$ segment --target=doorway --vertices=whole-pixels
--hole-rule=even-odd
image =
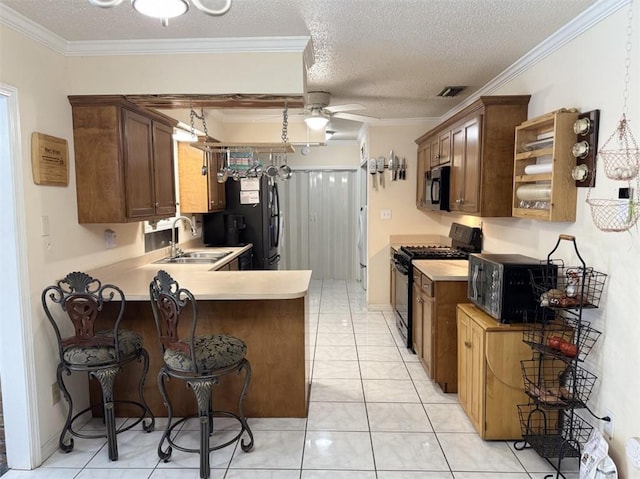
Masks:
[[[27,262],[24,196],[23,191],[21,140],[17,89],[0,83],[0,205],[0,234],[3,239],[3,246],[0,250],[0,262],[2,270],[0,277],[0,302],[3,306],[3,319],[0,323],[0,373],[3,415],[8,467],[18,469],[31,469],[39,465],[40,456],[36,401],[33,346],[30,340],[33,336],[30,314],[30,297]]]
[[[321,170],[295,170],[293,177],[288,181],[282,183],[281,206],[284,227],[280,252],[282,259],[282,268],[295,270],[308,269],[312,270],[312,279],[357,280],[359,268],[357,254],[358,202],[358,178],[356,169],[323,169]]]

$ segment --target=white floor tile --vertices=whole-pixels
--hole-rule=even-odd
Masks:
[[[423,365],[418,361],[414,362],[407,362],[407,369],[411,378],[417,380],[430,381],[428,374]]]
[[[181,469],[155,469],[149,479],[200,479],[199,468],[199,464],[195,468]],[[210,468],[210,479],[224,479],[226,471],[226,469],[220,469]]]
[[[316,339],[316,346],[326,345],[333,346],[344,346],[355,345],[355,339],[353,333],[322,333],[318,332]]]
[[[302,431],[254,431],[254,437],[255,443],[254,447],[250,452],[246,453],[238,447],[235,452],[230,465],[230,469],[300,469],[301,467],[305,433]]]
[[[377,321],[375,322],[370,322],[358,321],[353,323],[353,331],[357,334],[391,334],[388,326],[386,323]]]
[[[434,433],[400,433],[372,432],[371,437],[373,445],[376,467],[381,470],[413,470],[446,471],[450,470],[444,457]]]
[[[303,469],[318,469],[374,470],[373,456],[369,432],[342,432],[308,431],[305,443]]]
[[[361,346],[396,346],[393,336],[389,333],[360,333],[355,335],[355,341],[356,345]]]
[[[315,347],[315,353],[314,360],[328,360],[332,361],[337,360],[341,360],[356,361],[358,358],[358,353],[355,345],[341,346],[319,345]]]
[[[300,475],[299,470],[269,470],[249,469],[245,470],[237,469],[230,469],[224,479],[299,479]]]
[[[71,468],[81,468],[85,466],[90,462],[92,458],[98,454],[104,455],[108,462],[108,453],[106,448],[102,450],[106,443],[106,439],[91,439],[73,438],[74,443],[74,447],[72,451],[68,453],[58,450],[47,459],[43,463],[42,467]]]
[[[525,473],[516,473],[476,472],[454,472],[454,479],[530,479],[529,474]]]
[[[315,378],[312,383],[311,390],[310,401],[315,402],[319,401],[334,402],[364,402],[364,396],[361,379],[329,379]]]
[[[413,382],[422,402],[425,403],[453,403],[458,404],[457,393],[444,393],[438,385],[428,380],[414,380]]]
[[[85,469],[81,471],[75,479],[148,479],[154,469],[119,469],[113,468],[111,469]]]
[[[73,479],[83,470],[78,468],[51,468],[39,467],[41,468],[26,471],[24,470],[17,470],[13,469],[6,472],[2,477],[4,479]]]
[[[528,472],[535,472],[548,473],[555,470],[549,462],[538,455],[533,449],[529,447],[523,450],[516,450],[514,446],[514,441],[509,441],[508,444],[512,451]],[[579,472],[579,462],[578,458],[565,458],[561,464],[561,470],[564,472]],[[557,459],[552,460],[553,464],[557,466]],[[523,442],[518,442],[519,446],[521,446]]]
[[[365,393],[365,400],[368,402],[396,402],[417,403],[421,402],[411,380],[363,380],[363,385]]]
[[[384,314],[380,311],[366,311],[364,312],[352,312],[351,317],[353,323],[360,323],[364,322],[380,324],[387,324],[385,318]]]
[[[376,479],[376,473],[373,471],[341,471],[335,470],[331,471],[311,470],[303,470],[302,472],[301,479]]]
[[[148,433],[140,431],[129,431],[129,432],[118,435],[118,461],[110,461],[107,452],[107,446],[104,447],[100,454],[96,454],[92,460],[88,463],[87,467],[92,468],[115,468],[119,469],[126,468],[153,468],[159,463],[159,456],[151,452],[157,447],[162,435],[162,431],[156,431]]]
[[[330,403],[312,402],[309,407],[307,430],[334,431],[368,431],[369,427],[366,409],[364,403],[346,402],[334,402]]]
[[[360,379],[360,370],[358,361],[318,361],[320,360],[314,362],[313,379],[321,378],[325,379],[329,378],[334,379]]]
[[[362,345],[357,347],[358,358],[362,361],[402,361],[402,357],[397,347],[395,346],[388,347],[380,346],[370,346]]]
[[[475,430],[467,415],[459,404],[442,404],[426,403],[424,407],[430,420],[434,430],[436,433],[445,432],[465,432],[474,433]]]
[[[378,471],[378,479],[453,479],[452,473],[448,472],[428,472],[422,471],[418,472],[414,471]]]
[[[328,333],[331,334],[336,333],[349,334],[353,335],[353,326],[351,321],[334,322],[320,321],[318,325],[317,333],[324,334]]]
[[[367,402],[366,407],[371,431],[382,432],[434,432],[430,424],[422,404],[410,403],[375,403]]]
[[[262,430],[269,431],[304,431],[306,426],[307,418],[250,418],[248,421],[249,427],[254,431],[258,431]]]
[[[484,441],[475,433],[438,433],[438,439],[452,471],[466,471],[503,472],[525,472],[522,466],[505,442]]]
[[[157,467],[160,469],[176,469],[199,468],[199,455],[197,452],[193,453],[185,452],[174,449],[168,463],[160,460]],[[210,453],[210,466],[212,469],[217,468],[227,468],[234,451],[236,444],[232,444],[224,448],[214,451]],[[197,449],[199,446],[199,431],[181,431],[176,438],[176,443],[184,447]],[[220,444],[232,438],[236,434],[232,431],[219,431],[214,434],[211,445]],[[166,440],[163,446],[163,450],[167,450]]]
[[[363,379],[382,379],[405,380],[411,379],[405,366],[404,362],[400,361],[399,362],[377,361],[362,361],[361,359],[360,364],[361,374]]]
[[[351,323],[351,314],[348,312],[343,312],[339,313],[323,313],[318,315],[318,323]]]

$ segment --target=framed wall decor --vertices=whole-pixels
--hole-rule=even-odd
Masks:
[[[68,186],[69,170],[68,145],[66,140],[41,133],[33,132],[31,139],[31,151],[33,182],[38,185],[63,186]]]

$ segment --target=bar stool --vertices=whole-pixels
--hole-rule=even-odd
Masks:
[[[65,452],[72,452],[74,445],[73,437],[64,442],[67,435],[83,438],[107,438],[109,459],[115,462],[118,458],[117,434],[129,430],[141,422],[146,432],[151,432],[155,426],[155,419],[143,396],[143,387],[149,367],[148,353],[142,346],[142,337],[135,332],[119,328],[125,308],[125,296],[117,286],[110,284],[102,285],[100,281],[82,272],[71,272],[63,279],[43,290],[41,300],[46,315],[54,329],[57,340],[60,360],[57,369],[57,383],[68,404],[67,418],[59,439],[59,448]],[[84,372],[98,380],[102,393],[102,403],[93,404],[74,415],[72,398],[63,380],[63,372],[69,377],[74,371]],[[143,369],[138,385],[139,401],[113,400],[113,388],[115,376],[121,372],[122,365],[134,361],[143,361]],[[76,431],[73,427],[74,422],[85,413],[100,406],[103,408],[105,426],[106,430],[90,433]],[[132,424],[116,429],[115,420],[115,403],[124,403],[140,407],[140,416]],[[112,301],[118,314],[113,329],[94,331],[95,323],[104,306]],[[63,338],[58,321],[59,314],[52,311],[54,305],[59,306],[73,325],[74,335]]]
[[[185,452],[200,453],[200,478],[205,479],[210,477],[209,453],[235,443],[246,432],[249,438],[248,442],[243,438],[240,444],[243,451],[248,452],[253,448],[254,441],[252,432],[243,413],[243,403],[251,377],[251,369],[249,361],[245,357],[247,348],[244,342],[237,338],[227,335],[197,335],[197,313],[196,300],[190,291],[183,288],[164,270],[160,270],[150,284],[150,294],[152,307],[161,346],[164,364],[158,373],[158,385],[168,412],[168,422],[158,447],[158,455],[165,462],[169,461],[173,448]],[[189,388],[193,390],[197,402],[200,427],[200,443],[198,449],[179,446],[175,441],[174,429],[195,415],[185,417],[173,422],[172,406],[165,387],[165,380],[172,378],[184,380]],[[221,377],[234,373],[239,374],[244,370],[245,376],[238,403],[238,414],[226,411],[214,411],[212,404],[212,388],[219,383]],[[214,417],[233,417],[240,423],[241,429],[232,439],[220,445],[210,447],[209,438],[214,434],[213,421]],[[188,334],[183,341],[179,336],[179,317],[182,312],[189,314]],[[169,445],[163,450],[165,439]]]

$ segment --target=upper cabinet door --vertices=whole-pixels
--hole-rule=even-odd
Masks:
[[[176,209],[174,163],[173,140],[172,136],[173,132],[173,128],[164,124],[153,122],[153,160],[155,203],[155,214],[163,216],[174,216]]]
[[[481,163],[480,152],[480,138],[481,116],[477,116],[457,127],[452,131],[451,152],[452,164],[451,177],[450,210],[468,213],[479,213]]]
[[[123,108],[124,140],[124,177],[126,196],[126,212],[128,218],[146,218],[154,215],[155,210],[154,197],[153,162],[153,141],[152,120],[135,112]]]

